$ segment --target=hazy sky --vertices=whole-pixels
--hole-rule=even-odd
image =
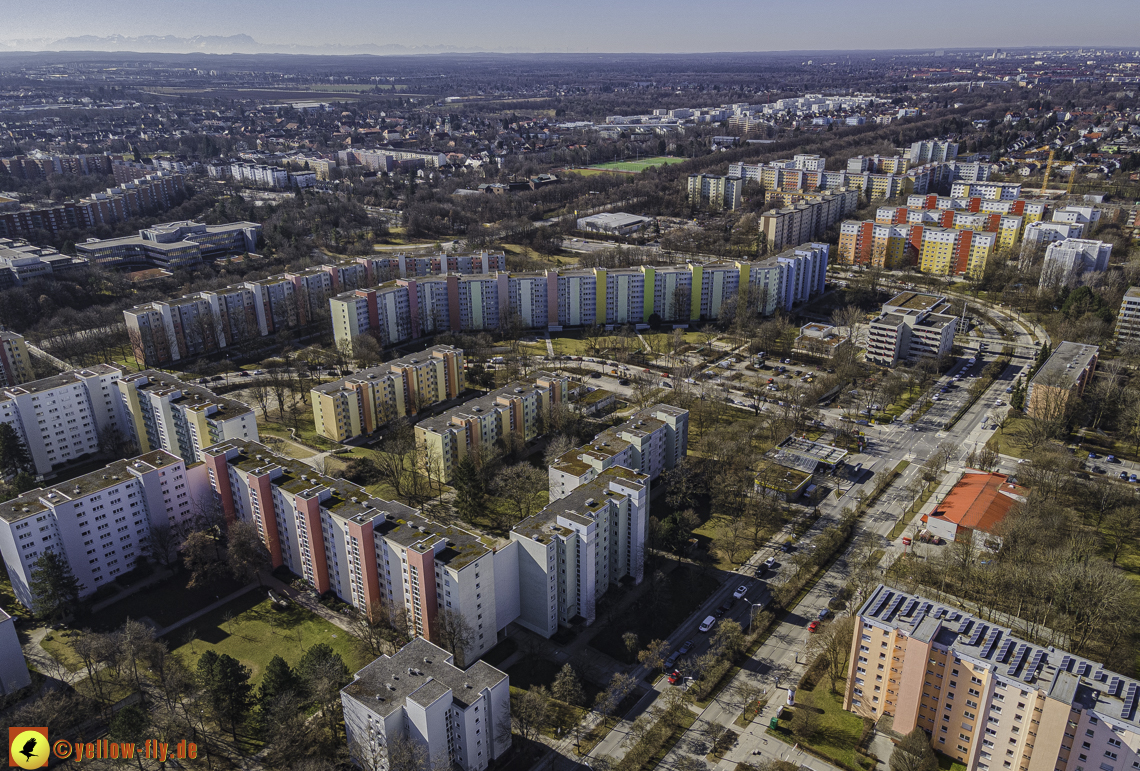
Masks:
[[[1100,0],[1087,4],[1066,0],[705,0],[576,0],[572,2],[541,0],[324,0],[107,0],[80,3],[74,0],[0,0],[0,41],[76,35],[226,35],[244,33],[263,43],[450,45],[488,50],[654,52],[748,51],[803,49],[888,49],[967,46],[1006,47],[1029,45],[1140,46],[1140,2],[1136,0]]]

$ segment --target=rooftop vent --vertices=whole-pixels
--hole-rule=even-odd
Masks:
[[[464,684],[464,688],[466,689],[470,689],[473,687],[472,686],[469,682],[465,682]]]
[[[594,498],[591,498],[587,499],[586,504],[587,506],[591,506],[595,505],[595,500]]]
[[[395,691],[396,687],[391,683],[386,683],[386,687],[391,691]]]
[[[430,658],[426,658],[425,656],[424,660],[424,664],[425,663],[430,665],[432,662]]]
[[[357,497],[352,497],[351,500],[352,503],[358,503],[359,501]]]

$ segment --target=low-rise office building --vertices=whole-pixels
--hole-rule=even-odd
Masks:
[[[415,414],[436,403],[458,397],[465,388],[463,350],[441,345],[357,372],[347,378],[314,387],[310,392],[316,432],[328,438],[340,442],[371,434],[394,419]]]
[[[411,741],[425,750],[428,769],[456,768],[462,771],[484,771],[490,763],[502,757],[511,746],[511,731],[501,729],[511,723],[509,676],[483,661],[476,661],[465,670],[455,664],[455,656],[425,640],[415,638],[391,656],[382,655],[355,674],[352,682],[340,691],[349,753],[356,765],[371,771],[392,768],[398,761],[389,753],[397,741]]]
[[[1026,502],[1025,490],[1010,482],[1010,477],[1004,474],[983,472],[967,469],[934,509],[921,519],[929,533],[948,542],[963,541],[979,549],[985,548],[996,549],[1000,544],[999,527],[1015,504]]]
[[[578,230],[623,236],[630,235],[640,230],[651,222],[651,218],[619,212],[593,214],[592,215],[578,219],[576,225]]]
[[[1035,419],[1048,420],[1060,419],[1080,399],[1095,373],[1099,354],[1099,346],[1064,341],[1060,343],[1029,382],[1026,398],[1026,414]]]
[[[870,323],[866,358],[873,363],[893,368],[901,361],[911,361],[923,358],[939,358],[950,354],[958,322],[957,316],[949,315],[950,306],[942,297],[911,292],[902,292],[884,305],[881,314]]]
[[[76,245],[77,255],[105,267],[115,267],[143,265],[166,268],[192,267],[207,259],[255,251],[262,225],[256,223],[238,222],[221,225],[208,225],[186,221],[168,223],[140,230],[138,235],[108,239],[92,239]]]
[[[536,372],[527,381],[516,381],[435,416],[419,421],[414,428],[417,446],[424,448],[424,463],[429,465],[428,473],[445,483],[451,483],[458,465],[465,457],[489,453],[496,443],[514,441],[527,442],[539,436],[539,429],[545,414],[552,408],[568,402],[570,379],[547,372]]]
[[[114,366],[100,364],[0,389],[0,421],[11,424],[23,441],[33,462],[36,474],[42,477],[52,476],[60,469],[100,453],[104,447],[119,445],[130,436],[115,383],[122,377],[122,372]]]
[[[128,436],[143,454],[160,448],[180,457],[189,464],[200,461],[202,449],[227,439],[234,438],[260,441],[255,414],[249,406],[236,400],[217,396],[207,388],[182,381],[170,375],[151,369],[117,379],[114,384],[121,398]]]
[[[1087,239],[1068,238],[1064,240],[1050,243],[1046,250],[1039,284],[1040,288],[1054,288],[1062,286],[1073,287],[1083,280],[1087,274],[1107,272],[1112,247],[1110,243]]]
[[[926,598],[880,584],[857,612],[843,708],[874,721],[885,715],[893,716],[893,730],[904,736],[918,726],[926,732],[934,749],[976,771],[1101,768],[1130,769],[1140,766],[1140,724],[1137,713],[1140,681],[1105,670],[1102,665],[1056,648],[1039,646],[1016,636],[1009,628]]]
[[[56,486],[36,489],[0,504],[0,551],[17,598],[26,608],[32,605],[30,582],[35,560],[47,549],[66,559],[78,582],[81,597],[89,595],[122,572],[130,572],[139,558],[149,555],[152,531],[161,527],[177,533],[191,520],[212,508],[213,498],[202,463],[188,465],[180,458],[160,449],[134,458],[116,461],[97,471],[67,481]]]

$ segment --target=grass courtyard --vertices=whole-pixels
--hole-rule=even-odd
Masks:
[[[262,591],[251,592],[173,632],[169,641],[175,652],[183,656],[193,669],[197,661],[207,650],[232,656],[251,669],[253,683],[258,685],[270,659],[279,654],[291,665],[297,664],[306,649],[323,642],[340,654],[350,671],[356,671],[371,659],[348,633],[296,604],[281,610],[276,609]]]
[[[797,705],[791,709],[782,709],[778,729],[767,729],[768,734],[790,744],[798,743],[818,754],[836,761],[848,768],[859,768],[865,765],[859,761],[866,758],[855,751],[862,733],[864,719],[842,709],[842,696],[831,693],[828,682],[820,682],[811,689],[800,689],[796,694]],[[809,739],[793,736],[791,729],[794,711],[812,709],[818,716],[817,729],[814,736]]]

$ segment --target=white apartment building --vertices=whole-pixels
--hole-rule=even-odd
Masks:
[[[1066,223],[1078,223],[1092,227],[1091,226],[1099,222],[1102,213],[1100,209],[1095,207],[1068,206],[1055,211],[1053,217],[1053,222]]]
[[[548,469],[550,502],[565,497],[609,468],[622,467],[644,475],[650,483],[655,480],[665,471],[674,468],[687,454],[688,427],[689,411],[669,405],[654,405],[641,411],[622,424],[602,432],[586,445],[563,454]]]
[[[4,610],[0,609],[0,697],[5,697],[13,694],[21,689],[31,685],[31,675],[25,660],[13,618],[7,614]]]
[[[79,584],[81,596],[87,596],[122,572],[131,570],[138,558],[146,556],[151,530],[159,527],[180,528],[213,502],[203,464],[186,465],[180,458],[161,449],[130,459],[116,461],[99,470],[51,487],[32,490],[0,505],[0,551],[18,601],[30,608],[32,601],[29,585],[34,562],[43,551],[52,550],[66,558]]]
[[[546,637],[553,635],[560,625],[590,624],[595,620],[597,599],[610,587],[629,574],[637,584],[642,581],[649,506],[649,481],[647,476],[619,466],[613,466],[511,529],[511,538],[517,549],[519,592],[519,624]]]
[[[1055,222],[1037,221],[1029,224],[1025,229],[1022,245],[1023,252],[1046,246],[1049,244],[1071,238],[1082,238],[1086,226],[1082,223],[1070,222]]]
[[[115,384],[123,376],[120,370],[110,365],[99,364],[88,368],[66,372],[47,378],[0,389],[0,422],[10,423],[22,438],[40,478],[51,476],[56,468],[74,463],[100,451],[100,443],[130,437]]]
[[[396,739],[413,741],[426,750],[429,769],[457,768],[466,771],[484,771],[492,760],[502,757],[511,746],[511,732],[502,728],[510,723],[510,693],[508,675],[479,660],[465,670],[455,665],[453,655],[431,643],[417,637],[391,656],[382,655],[356,673],[353,682],[340,691],[350,756],[364,771],[384,771],[392,766],[388,750]]]
[[[990,200],[1015,200],[1021,198],[1021,187],[1020,183],[984,182],[975,182],[959,181],[952,184],[950,198],[966,198],[977,197]]]
[[[1046,250],[1039,286],[1043,288],[1065,285],[1071,287],[1076,285],[1086,273],[1102,273],[1107,271],[1112,245],[1101,241],[1085,239],[1069,238],[1051,243]]]
[[[144,453],[159,448],[179,456],[188,464],[201,461],[201,452],[204,448],[226,439],[234,438],[260,441],[255,414],[251,408],[242,402],[217,396],[208,389],[182,381],[170,375],[152,370],[123,377],[115,382],[123,407],[128,435]]]
[[[911,361],[927,357],[936,358],[949,355],[957,327],[958,317],[944,313],[950,308],[943,297],[904,291],[883,306],[883,312],[869,324],[866,359],[873,363],[892,368],[902,361]]]
[[[959,147],[955,142],[935,140],[926,140],[912,143],[908,155],[911,165],[924,165],[930,163],[940,163],[956,160]]]

